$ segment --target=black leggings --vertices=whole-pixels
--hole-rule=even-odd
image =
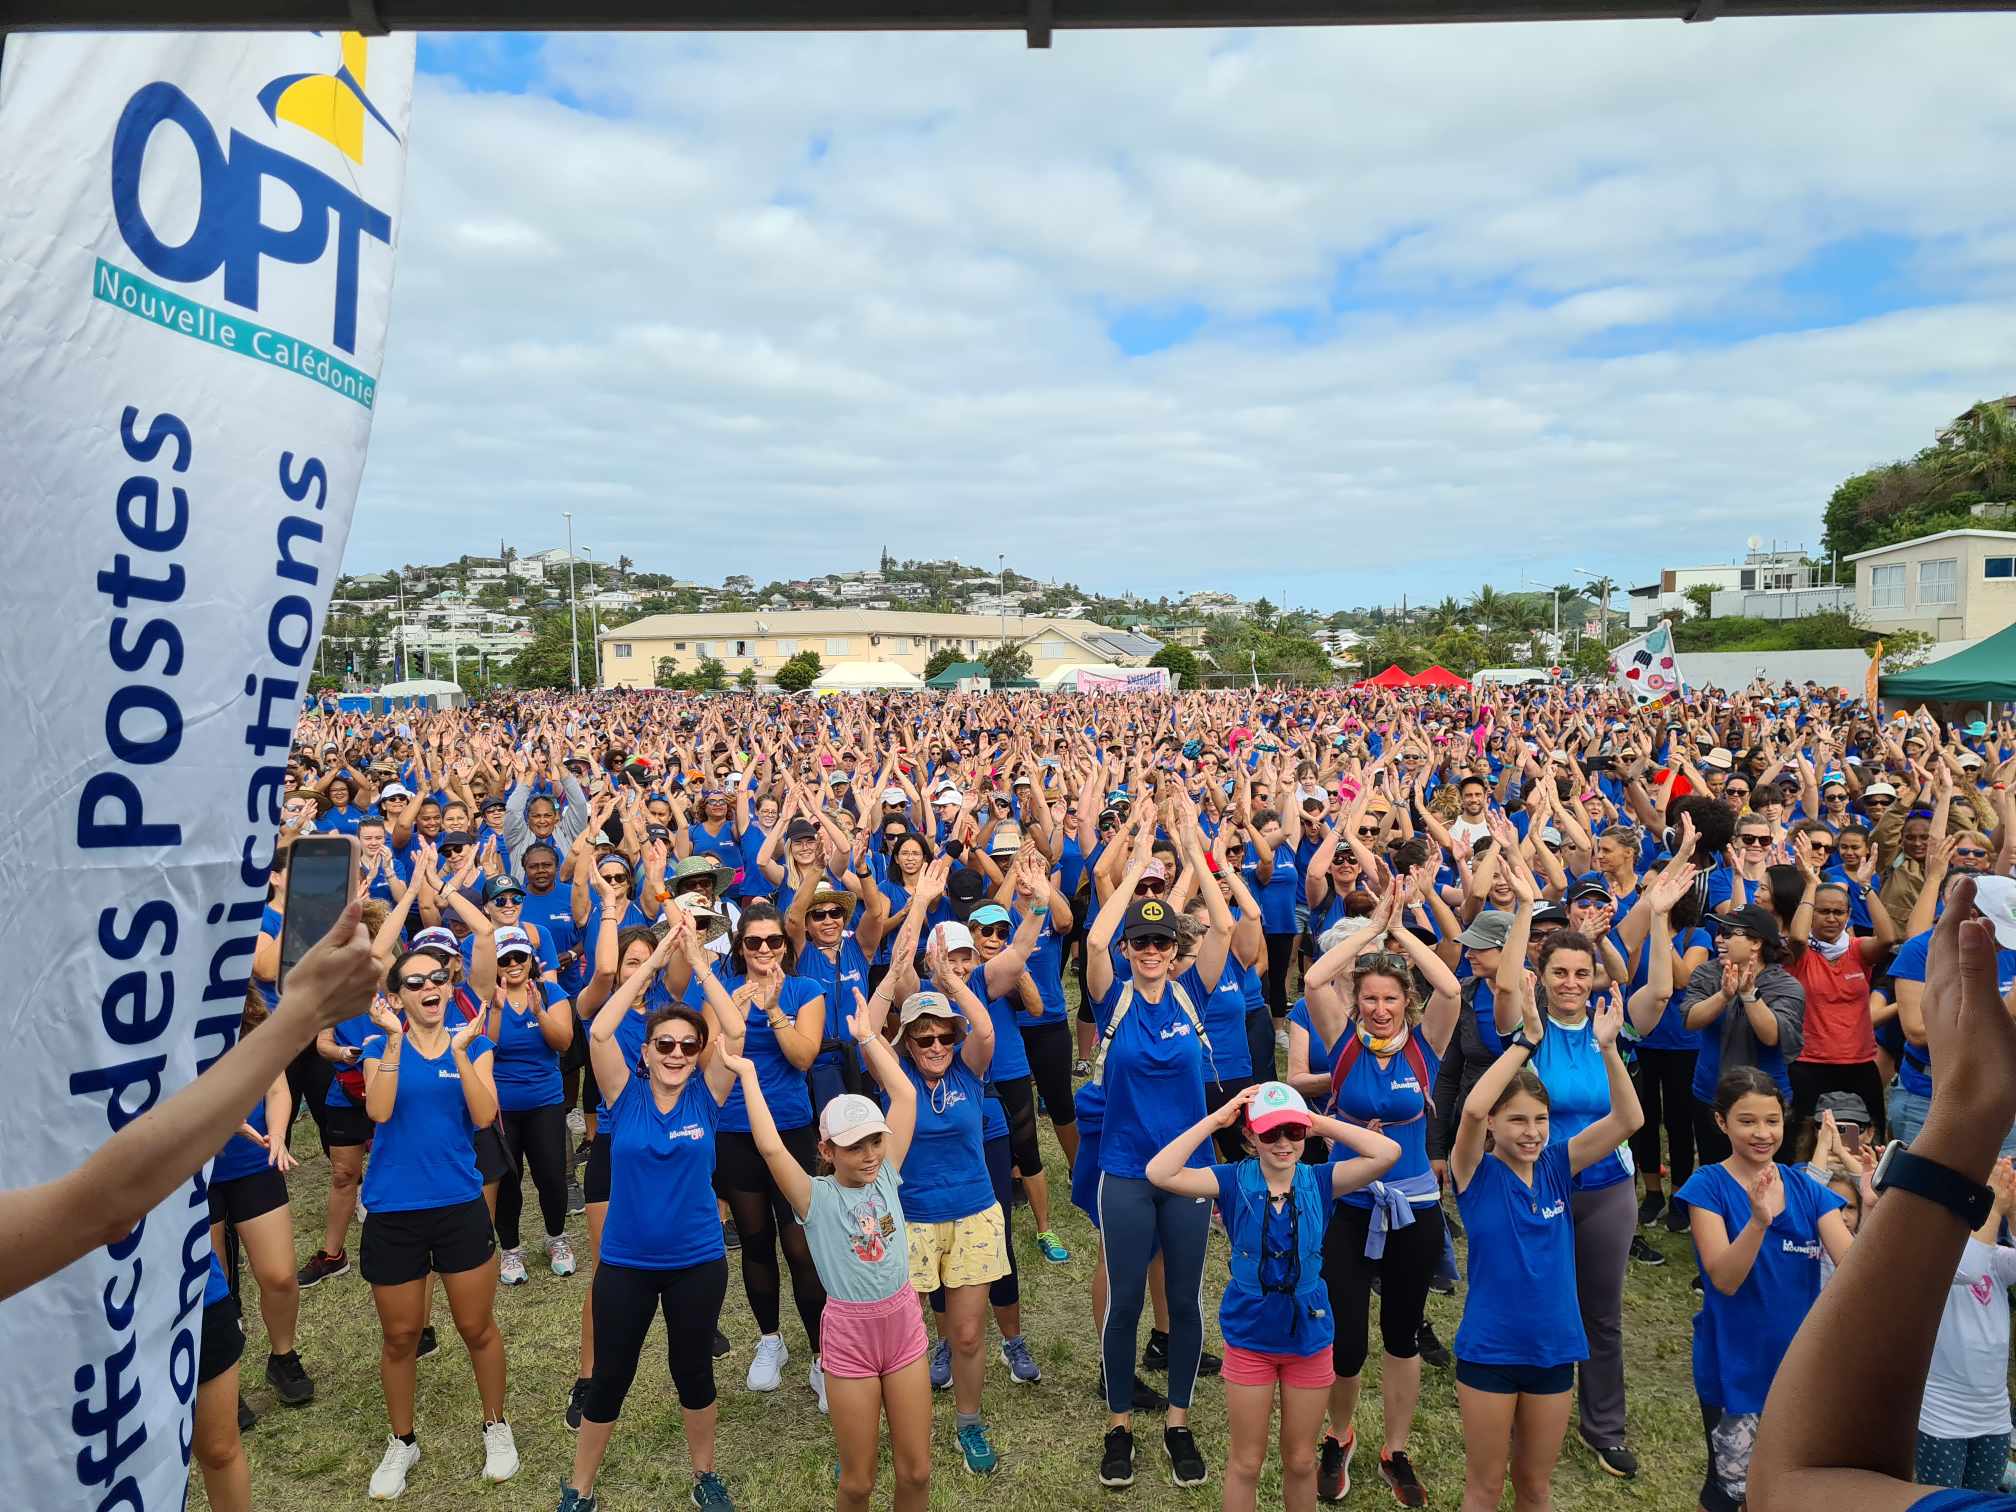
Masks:
[[[1009,1130],[1008,1134],[1013,1164],[1025,1179],[1042,1173],[1043,1168],[1038,1137],[1035,1088],[1031,1075],[995,1081],[994,1087],[1007,1119]]]
[[[1053,1128],[1069,1127],[1076,1122],[1072,1077],[1074,1053],[1071,1028],[1064,1018],[1060,1017],[1037,1028],[1023,1027],[1024,1050],[1031,1065],[1031,1078],[1039,1092]]]
[[[1649,1184],[1657,1179],[1660,1167],[1660,1138],[1663,1125],[1666,1149],[1667,1191],[1676,1191],[1690,1178],[1695,1167],[1694,1102],[1690,1088],[1698,1052],[1693,1050],[1655,1049],[1639,1045],[1632,1075],[1643,1113],[1643,1125],[1629,1140],[1633,1161]]]
[[[717,1175],[741,1240],[741,1271],[748,1303],[762,1335],[776,1335],[780,1331],[781,1277],[777,1251],[780,1243],[791,1273],[794,1301],[814,1356],[820,1349],[820,1322],[826,1299],[803,1229],[754,1148],[753,1135],[722,1130],[717,1135]],[[809,1175],[816,1169],[816,1131],[811,1126],[779,1132],[783,1143]],[[730,1145],[747,1145],[747,1149],[734,1151],[732,1161],[720,1160]]]
[[[514,1250],[520,1244],[520,1218],[523,1207],[523,1170],[529,1164],[547,1236],[565,1233],[569,1155],[565,1105],[553,1104],[542,1108],[500,1112],[502,1142],[510,1166],[498,1188],[495,1225],[501,1247]]]
[[[1354,1378],[1362,1372],[1368,1350],[1370,1289],[1375,1274],[1380,1280],[1380,1327],[1384,1353],[1395,1358],[1412,1358],[1419,1353],[1418,1341],[1430,1282],[1442,1258],[1443,1218],[1439,1205],[1413,1205],[1414,1223],[1388,1231],[1383,1258],[1375,1261],[1363,1255],[1371,1220],[1371,1209],[1342,1204],[1335,1206],[1326,1236],[1324,1271],[1335,1321],[1333,1360],[1337,1375]]]
[[[1694,1144],[1697,1163],[1701,1165],[1716,1164],[1729,1158],[1733,1148],[1727,1136],[1717,1124],[1711,1104],[1693,1098],[1690,1091],[1690,1101],[1694,1130]]]
[[[1273,1018],[1284,1018],[1288,1012],[1287,983],[1298,935],[1294,932],[1270,933],[1264,935],[1267,950],[1266,1001]]]
[[[312,1042],[287,1065],[286,1076],[293,1102],[290,1112],[290,1123],[299,1116],[301,1105],[305,1101],[319,1136],[323,1135],[326,1116],[326,1099],[328,1090],[334,1079],[334,1066],[322,1057]],[[328,1145],[325,1137],[321,1142],[326,1155]]]
[[[655,1312],[664,1313],[668,1366],[681,1407],[692,1412],[705,1409],[716,1400],[712,1349],[727,1286],[726,1257],[683,1269],[651,1270],[628,1267],[602,1260],[591,1281],[595,1363],[583,1410],[584,1419],[605,1424],[617,1420],[632,1383]]]
[[[989,1302],[992,1307],[1007,1307],[1019,1304],[1019,1279],[1013,1239],[1012,1160],[1010,1140],[997,1137],[985,1142],[984,1152],[991,1182],[1003,1214],[1005,1246],[1009,1270],[989,1285]],[[934,1312],[942,1315],[946,1310],[945,1289],[941,1286],[930,1294],[930,1306]]]

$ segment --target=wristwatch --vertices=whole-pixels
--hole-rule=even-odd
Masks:
[[[1528,1054],[1530,1058],[1537,1055],[1538,1043],[1527,1036],[1523,1030],[1505,1041],[1508,1048],[1515,1048],[1524,1049]]]
[[[1962,1218],[1970,1231],[1983,1225],[1992,1210],[1992,1192],[1987,1186],[1973,1182],[1943,1164],[1912,1154],[1900,1140],[1887,1144],[1878,1162],[1873,1179],[1874,1189],[1880,1193],[1892,1189],[1907,1191],[1946,1208]]]

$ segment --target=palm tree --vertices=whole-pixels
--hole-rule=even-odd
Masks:
[[[2016,484],[2016,419],[2011,418],[2006,399],[1975,405],[1942,434],[1932,456],[1936,472],[1956,486],[1995,498],[2009,492]]]
[[[634,561],[626,555],[619,555],[617,562],[617,567],[620,585],[627,587],[627,575],[634,566]]]
[[[1446,596],[1426,612],[1425,628],[1431,636],[1454,627],[1462,621],[1464,612],[1463,605],[1452,596]]]
[[[1472,618],[1486,630],[1493,628],[1507,611],[1507,600],[1488,584],[1482,586],[1473,595],[1468,606]]]

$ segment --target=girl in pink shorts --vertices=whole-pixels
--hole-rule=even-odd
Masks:
[[[860,1094],[841,1094],[826,1105],[819,1122],[819,1154],[831,1173],[809,1178],[779,1137],[752,1062],[724,1051],[722,1062],[736,1073],[743,1089],[754,1141],[804,1231],[827,1298],[821,1318],[822,1363],[841,1468],[835,1506],[842,1512],[866,1512],[876,1483],[881,1423],[886,1413],[896,1483],[894,1505],[898,1512],[922,1512],[928,1503],[932,1404],[919,1295],[911,1285],[908,1236],[899,1197],[900,1169],[916,1128],[916,1095],[881,1034],[893,984],[893,976],[867,1001],[856,991],[857,1010],[847,1024],[869,1067],[891,1092],[888,1113]]]
[[[1217,1201],[1231,1245],[1231,1276],[1222,1296],[1219,1323],[1226,1348],[1223,1371],[1229,1434],[1223,1505],[1225,1512],[1253,1512],[1279,1388],[1283,1503],[1288,1512],[1312,1512],[1316,1504],[1316,1446],[1335,1373],[1332,1362],[1333,1321],[1321,1264],[1328,1214],[1334,1199],[1383,1175],[1400,1156],[1400,1146],[1387,1136],[1312,1113],[1302,1095],[1282,1082],[1267,1082],[1244,1090],[1165,1146],[1147,1165],[1147,1180],[1167,1191]],[[1250,1157],[1238,1163],[1193,1167],[1187,1163],[1215,1132],[1234,1128],[1243,1118]],[[1335,1141],[1335,1158],[1322,1166],[1301,1163],[1304,1144],[1318,1135]]]

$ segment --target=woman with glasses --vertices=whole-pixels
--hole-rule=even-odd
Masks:
[[[1725,857],[1726,865],[1709,872],[1707,903],[1712,913],[1725,916],[1760,903],[1768,908],[1770,901],[1768,874],[1772,852],[1778,841],[1776,831],[1769,822],[1757,815],[1745,813],[1738,821],[1732,845]]]
[[[1874,975],[1896,941],[1896,929],[1880,898],[1870,899],[1874,934],[1859,938],[1850,931],[1850,898],[1846,886],[1823,880],[1822,871],[1832,850],[1823,827],[1817,835],[1809,831],[1795,837],[1795,853],[1803,884],[1789,933],[1791,973],[1804,992],[1803,1046],[1790,1067],[1795,1145],[1804,1154],[1809,1142],[1804,1132],[1822,1094],[1833,1090],[1856,1093],[1871,1112],[1878,1141],[1884,1141],[1883,1084],[1878,1072],[1870,1003]]]
[[[664,1317],[669,1371],[679,1400],[693,1483],[689,1501],[698,1508],[729,1509],[733,1504],[715,1469],[717,1406],[712,1347],[727,1286],[727,1264],[711,1186],[722,1107],[736,1081],[721,1053],[705,1054],[713,1040],[732,1053],[744,1035],[740,1007],[717,979],[684,911],[673,909],[652,961],[675,952],[683,959],[703,1006],[667,1002],[647,1014],[634,1053],[622,1043],[634,993],[617,992],[597,1013],[589,1035],[593,1068],[608,1101],[610,1197],[593,1284],[595,1351],[571,1474],[561,1493],[559,1512],[595,1512],[594,1483],[634,1376],[654,1314]]]
[[[1281,1414],[1279,1441],[1285,1512],[1313,1512],[1317,1494],[1316,1443],[1334,1374],[1331,1352],[1334,1331],[1322,1272],[1326,1218],[1334,1201],[1384,1175],[1401,1153],[1398,1143],[1384,1135],[1315,1114],[1294,1088],[1272,1081],[1250,1086],[1167,1144],[1147,1165],[1148,1180],[1175,1195],[1214,1202],[1224,1219],[1230,1251],[1230,1276],[1221,1296],[1219,1321],[1226,1348],[1224,1377],[1229,1438],[1223,1502],[1225,1512],[1249,1512],[1257,1506],[1258,1481],[1266,1459],[1277,1390]],[[1243,1130],[1244,1158],[1199,1169],[1190,1163],[1207,1139]],[[1313,1137],[1334,1140],[1337,1152],[1326,1164],[1304,1165],[1301,1156]]]
[[[1718,1082],[1725,1072],[1741,1065],[1757,1065],[1771,1075],[1790,1102],[1791,1086],[1787,1065],[1800,1053],[1805,1005],[1803,989],[1782,964],[1786,954],[1777,917],[1770,907],[1748,906],[1725,915],[1719,933],[1717,958],[1701,966],[1686,984],[1680,1003],[1688,1027],[1702,1032],[1692,1088],[1697,1158],[1706,1165],[1728,1159],[1728,1138],[1715,1121],[1712,1108]]]
[[[855,929],[846,927],[858,904],[853,894],[823,881],[797,891],[784,920],[796,954],[795,972],[818,983],[827,1008],[821,1050],[807,1072],[815,1121],[834,1097],[860,1088],[858,1068],[845,1040],[846,1005],[852,1002],[855,991],[871,991],[869,956],[878,950],[887,932],[888,901],[869,873],[861,877],[870,899]]]
[[[1336,1324],[1328,1431],[1320,1447],[1319,1494],[1328,1501],[1347,1495],[1374,1282],[1379,1285],[1383,1427],[1379,1472],[1402,1506],[1425,1506],[1426,1495],[1407,1454],[1421,1381],[1420,1337],[1430,1283],[1443,1258],[1443,1228],[1439,1184],[1427,1151],[1433,1084],[1456,1025],[1462,990],[1452,971],[1429,947],[1400,924],[1405,883],[1396,881],[1381,899],[1366,928],[1342,938],[1313,965],[1303,983],[1315,1037],[1330,1047],[1330,1109],[1337,1118],[1392,1134],[1402,1151],[1386,1180],[1375,1190],[1354,1192],[1337,1201],[1326,1238],[1325,1276]],[[1430,995],[1423,1001],[1416,976],[1428,984]]]
[[[569,1168],[568,1139],[559,1058],[574,1041],[574,1008],[558,985],[539,976],[531,937],[516,925],[498,928],[494,937],[499,981],[484,1014],[484,1033],[495,1047],[495,1075],[500,1111],[500,1132],[508,1165],[496,1197],[497,1231],[502,1252],[499,1280],[505,1286],[525,1285],[528,1278],[519,1241],[524,1169],[529,1162],[545,1228],[544,1244],[552,1273],[559,1278],[573,1275],[577,1264],[565,1233]]]
[[[497,1117],[492,1043],[483,1037],[480,1013],[451,1032],[447,1023],[455,976],[446,962],[427,950],[401,953],[387,972],[385,994],[370,1009],[377,1032],[362,1048],[365,1113],[375,1127],[374,1149],[361,1194],[367,1210],[360,1253],[361,1273],[371,1286],[382,1333],[380,1376],[391,1428],[383,1457],[370,1480],[371,1499],[395,1499],[421,1456],[414,1425],[415,1365],[428,1310],[429,1275],[438,1275],[473,1367],[483,1412],[484,1480],[498,1483],[515,1475],[520,1462],[505,1415],[506,1353],[493,1313],[497,1282],[492,1223],[477,1165],[475,1134]]]

